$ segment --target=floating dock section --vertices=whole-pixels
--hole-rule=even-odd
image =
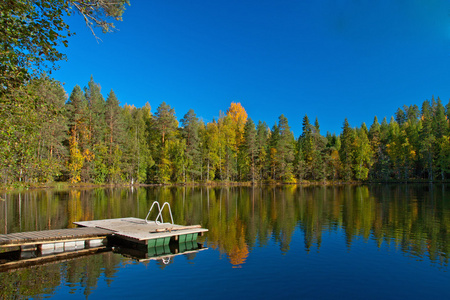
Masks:
[[[153,221],[147,221],[143,219],[129,217],[131,218],[125,218],[98,220],[92,221],[74,222],[77,226],[103,229],[112,232],[112,236],[116,239],[149,246],[148,248],[163,246],[168,245],[171,240],[181,243],[190,242],[196,242],[198,237],[203,235],[208,229],[203,228],[199,225],[185,226],[168,223],[161,223]]]
[[[138,257],[146,259],[161,257],[191,251],[198,251],[202,246],[197,243],[197,238],[208,231],[199,225],[186,226],[134,218],[125,218],[74,222],[79,228],[0,234],[0,272],[5,270],[58,260],[68,259],[78,256],[112,250],[111,245],[122,245],[121,249],[128,249],[133,253],[140,251]],[[172,240],[174,250],[170,251],[169,244]]]

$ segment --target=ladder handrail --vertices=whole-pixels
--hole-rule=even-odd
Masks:
[[[167,202],[165,202],[161,208],[159,214],[156,219],[157,222],[159,216],[161,216],[161,223],[163,223],[163,221],[162,212],[164,208],[167,205],[168,206],[171,219],[171,224],[173,225],[174,223],[172,214],[170,204]]]
[[[171,217],[172,225],[174,224],[170,204],[167,202],[164,203],[162,207],[160,205],[158,201],[154,201],[145,219],[146,223],[148,223],[152,222],[148,220],[148,216],[149,217],[152,210],[156,203],[159,212],[154,222],[158,225],[164,223],[163,220],[162,212],[165,206],[167,205],[169,209],[170,217]],[[158,222],[158,219],[161,218],[161,222]]]
[[[148,222],[149,224],[148,218],[155,204],[158,206],[158,211],[161,211],[161,208],[158,201],[154,201],[152,204],[151,208],[149,210],[145,220],[147,224]],[[156,219],[155,222],[157,223]]]

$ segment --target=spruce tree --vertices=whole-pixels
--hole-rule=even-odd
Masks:
[[[420,140],[420,152],[422,164],[424,167],[424,171],[426,174],[428,179],[431,181],[433,180],[433,170],[434,166],[433,163],[434,151],[435,138],[433,132],[432,123],[433,117],[432,108],[429,101],[427,100],[423,102],[422,108],[421,129],[419,134]]]
[[[277,152],[276,151],[278,166],[278,172],[280,179],[287,182],[291,182],[294,180],[293,175],[294,148],[294,138],[292,133],[288,124],[288,119],[284,115],[280,115],[278,125],[279,135],[279,139],[276,146]]]
[[[343,179],[347,181],[353,179],[353,151],[352,147],[354,140],[354,133],[349,124],[347,118],[346,118],[343,125],[343,131],[340,137],[341,145],[339,153],[342,166]]]
[[[244,149],[246,159],[245,160],[249,170],[248,175],[251,180],[253,184],[256,180],[256,161],[258,157],[257,133],[257,132],[252,118],[248,118],[246,123],[244,127],[244,146],[243,151]]]
[[[257,127],[257,131],[256,142],[258,155],[256,165],[257,171],[260,181],[266,177],[263,175],[267,174],[266,170],[266,162],[268,159],[268,153],[270,153],[268,147],[268,142],[269,134],[267,125],[265,122],[259,121]]]
[[[277,172],[278,170],[279,160],[278,162],[279,157],[277,154],[278,148],[277,150],[279,140],[280,138],[280,132],[277,124],[274,124],[270,133],[270,136],[268,141],[269,149],[268,155],[269,155],[267,162],[267,167],[269,171],[270,169],[270,177],[272,180],[276,180],[277,176],[279,176]]]

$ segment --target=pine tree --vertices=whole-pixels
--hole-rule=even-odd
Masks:
[[[70,131],[74,134],[77,141],[82,147],[87,146],[88,136],[88,129],[87,125],[88,115],[87,117],[88,112],[87,103],[83,93],[80,87],[76,85],[73,90],[69,98],[67,105],[68,117],[69,121],[69,125],[73,130]]]
[[[175,138],[176,130],[178,126],[178,122],[176,118],[174,109],[172,108],[164,102],[157,108],[155,115],[155,119],[153,124],[160,141],[158,144],[157,155],[155,155],[157,167],[157,180],[160,182],[167,182],[171,178],[170,162],[168,156],[168,147],[166,147],[166,141]]]
[[[91,149],[95,145],[104,142],[106,132],[105,113],[105,107],[106,103],[101,93],[101,88],[99,84],[95,83],[92,76],[91,77],[87,87],[85,89],[85,98],[87,102],[88,110],[88,123],[90,135]]]
[[[161,139],[161,145],[164,146],[166,140],[172,136],[175,132],[175,131],[178,126],[178,121],[176,120],[175,113],[174,109],[172,108],[164,102],[157,108],[155,115],[155,128],[159,134]]]
[[[190,109],[181,120],[182,127],[181,131],[182,135],[186,142],[186,148],[185,152],[186,158],[186,171],[189,175],[190,180],[193,181],[200,175],[200,167],[201,163],[200,158],[200,142],[198,133],[199,129],[199,121],[194,111],[195,110]]]
[[[106,134],[106,143],[108,150],[108,166],[110,174],[110,180],[117,183],[120,179],[120,174],[122,171],[121,161],[118,157],[122,158],[123,153],[124,145],[125,124],[123,120],[122,109],[119,105],[119,101],[116,96],[113,90],[111,90],[107,97],[105,109],[105,118],[107,127]]]
[[[72,144],[75,145],[78,150],[83,157],[82,169],[80,171],[79,180],[78,175],[76,180],[86,182],[90,180],[90,162],[93,158],[93,153],[90,149],[90,135],[88,123],[88,108],[86,99],[80,87],[76,84],[69,98],[67,105],[70,132]],[[79,161],[79,157],[72,157],[72,155],[78,155],[77,151],[73,152],[71,149],[70,154],[70,160],[75,161]]]

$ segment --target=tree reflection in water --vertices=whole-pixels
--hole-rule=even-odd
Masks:
[[[289,186],[226,187],[184,187],[100,188],[62,191],[38,190],[2,195],[6,200],[0,203],[0,233],[52,229],[72,227],[72,221],[125,217],[145,217],[152,201],[169,202],[172,208],[174,220],[179,224],[200,224],[209,230],[205,238],[206,245],[219,251],[226,256],[233,267],[241,267],[252,254],[252,248],[267,245],[271,240],[279,245],[281,253],[289,252],[294,232],[299,230],[304,239],[304,247],[307,252],[314,248],[320,249],[324,232],[341,231],[345,233],[345,242],[350,250],[355,239],[375,240],[379,248],[384,244],[396,247],[406,254],[422,258],[427,256],[434,265],[447,266],[450,249],[450,204],[448,187],[444,185],[380,185],[346,186]],[[48,293],[62,283],[74,289],[82,287],[86,296],[94,289],[101,275],[110,281],[124,258],[108,253],[83,258],[69,262],[19,270],[0,274],[0,298],[9,295],[19,295],[28,296]],[[38,282],[36,278],[46,278],[44,283]],[[168,221],[169,215],[163,215]]]

